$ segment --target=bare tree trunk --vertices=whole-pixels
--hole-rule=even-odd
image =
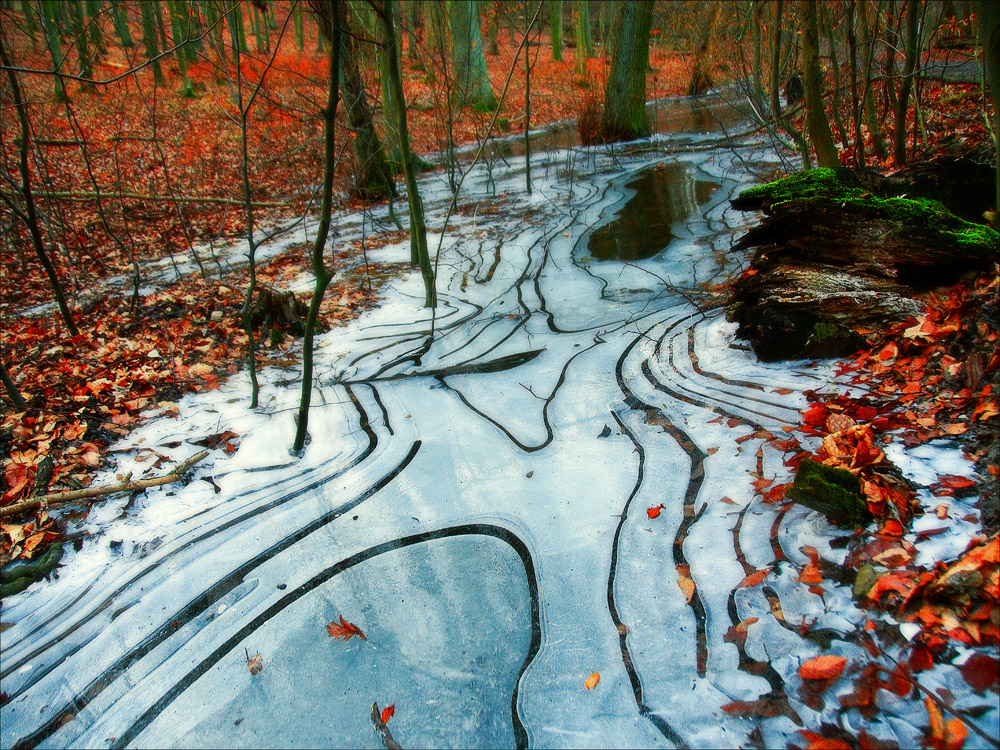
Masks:
[[[888,153],[881,134],[881,125],[878,118],[874,99],[872,74],[874,62],[874,40],[876,36],[875,29],[869,25],[867,10],[867,0],[860,0],[857,4],[859,27],[861,35],[860,43],[861,47],[863,71],[862,82],[862,107],[864,118],[873,141],[873,148],[877,158],[883,160],[887,157]],[[875,23],[879,15],[876,10]]]
[[[807,170],[812,168],[812,162],[809,147],[803,134],[784,116],[780,101],[781,48],[782,30],[783,0],[777,0],[774,4],[774,20],[772,26],[772,48],[770,94],[771,108],[773,116],[780,125],[792,138],[798,147],[803,163],[803,167]]]
[[[900,90],[896,98],[895,107],[893,149],[894,159],[897,165],[905,164],[907,159],[906,140],[906,118],[916,65],[918,53],[917,35],[918,21],[918,0],[909,0],[905,22],[905,59]]]
[[[646,79],[649,66],[649,40],[654,4],[652,0],[628,0],[619,7],[613,26],[612,35],[617,40],[605,92],[605,100],[601,120],[601,138],[606,141],[628,140],[648,135],[650,130],[645,111],[646,99]]]
[[[977,16],[979,20],[978,32],[983,51],[986,73],[986,79],[994,109],[992,125],[995,149],[995,160],[997,181],[993,209],[992,225],[1000,231],[1000,6],[989,0],[980,0],[977,4]]]
[[[590,27],[589,0],[577,0],[576,48],[575,53],[576,57],[575,72],[580,75],[585,75],[587,71],[586,61],[593,56]]]
[[[863,168],[866,163],[866,155],[865,144],[862,129],[862,109],[861,96],[858,89],[859,80],[857,39],[856,30],[856,10],[857,0],[849,0],[847,8],[847,30],[850,60],[851,77],[850,81],[851,89],[852,115],[855,165]]]
[[[816,0],[802,0],[800,8],[803,15],[803,60],[807,123],[811,140],[816,152],[819,167],[833,168],[839,166],[839,158],[823,103],[821,75],[818,56],[818,36]]]
[[[29,232],[35,252],[47,276],[60,312],[71,336],[79,336],[79,331],[74,321],[57,275],[45,249],[38,220],[32,188],[28,158],[28,151],[31,140],[30,127],[28,119],[27,103],[23,100],[20,85],[14,72],[3,41],[3,35],[0,33],[0,61],[6,69],[20,125],[19,166],[21,181],[20,191],[24,200],[24,211],[8,201],[8,205],[25,225]]]
[[[336,156],[335,147],[335,117],[339,99],[340,53],[342,48],[341,33],[341,9],[339,3],[332,3],[329,66],[329,84],[327,102],[323,115],[325,125],[324,146],[324,172],[319,224],[312,251],[312,265],[316,282],[305,325],[305,333],[303,345],[302,390],[298,414],[297,427],[292,450],[297,453],[303,450],[307,433],[309,409],[313,384],[313,352],[314,332],[323,296],[333,275],[324,262],[324,252],[331,222],[333,181]]]
[[[0,380],[3,384],[6,392],[8,396],[16,408],[20,409],[24,409],[28,406],[19,392],[10,375],[3,361],[0,359]]]
[[[709,9],[704,13],[690,79],[687,89],[687,95],[692,96],[700,95],[713,86],[708,70],[709,50],[713,31],[720,14],[722,7],[720,3],[714,2],[709,4]]]
[[[563,43],[562,39],[563,25],[563,19],[562,0],[549,0],[550,18],[550,29],[552,53],[552,61],[562,62],[562,53]]]
[[[524,142],[525,146],[526,190],[528,196],[532,194],[530,154],[530,120],[531,116],[530,85],[531,75],[530,50],[531,16],[528,12],[528,0],[525,0],[524,5],[525,20],[526,24],[524,45],[525,65],[525,121]]]

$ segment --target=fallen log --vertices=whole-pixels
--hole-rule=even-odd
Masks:
[[[19,503],[0,508],[0,518],[16,515],[49,504],[109,495],[124,492],[138,491],[179,481],[186,471],[209,455],[209,451],[201,451],[178,465],[164,476],[137,480],[128,479],[114,484],[60,492],[30,498]]]

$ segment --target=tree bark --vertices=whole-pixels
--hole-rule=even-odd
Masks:
[[[154,77],[154,83],[162,86],[165,82],[160,61],[158,57],[159,53],[154,11],[148,2],[140,5],[142,33],[146,56],[151,60]]]
[[[307,434],[308,416],[313,384],[313,345],[315,328],[324,293],[333,275],[324,263],[324,252],[331,222],[334,171],[336,158],[335,139],[335,118],[339,99],[340,55],[343,47],[341,37],[341,7],[339,3],[331,3],[329,74],[329,84],[327,102],[323,115],[325,125],[324,146],[324,171],[320,212],[320,220],[312,251],[312,266],[316,281],[305,325],[302,367],[302,390],[298,414],[297,427],[292,450],[297,453],[302,452]]]
[[[816,0],[802,0],[800,7],[803,17],[803,63],[807,121],[809,132],[817,157],[819,167],[835,168],[839,166],[839,158],[823,103],[822,80],[819,62],[817,15]]]
[[[996,174],[996,186],[994,199],[992,225],[1000,230],[1000,8],[996,3],[989,0],[980,0],[977,4],[977,16],[979,20],[979,37],[983,50],[986,73],[986,81],[994,107],[993,120],[993,128]]]
[[[629,0],[621,5],[615,19],[612,35],[617,41],[605,90],[605,99],[601,122],[601,138],[608,142],[634,139],[650,134],[650,129],[645,110],[646,100],[646,78],[649,65],[649,38],[652,20],[653,0]]]
[[[807,143],[803,134],[784,116],[780,101],[780,85],[781,61],[783,0],[777,0],[773,3],[774,11],[774,18],[772,26],[772,35],[770,97],[772,115],[780,125],[792,138],[799,150],[803,163],[803,168],[807,170],[812,168],[811,154]]]
[[[550,29],[552,53],[552,61],[562,62],[562,53],[563,43],[562,39],[563,23],[563,19],[562,0],[549,0],[550,19]]]
[[[389,84],[399,105],[397,112],[397,127],[403,170],[407,187],[407,195],[410,223],[411,247],[418,260],[425,287],[425,307],[436,308],[436,295],[434,275],[429,256],[422,203],[417,185],[414,159],[410,146],[404,94],[401,76],[399,72],[399,61],[392,12],[392,0],[369,0],[383,27],[388,65],[390,71]]]
[[[576,57],[575,72],[581,76],[586,74],[587,70],[586,61],[593,56],[590,28],[589,0],[577,0],[576,48],[575,53]]]
[[[874,30],[869,24],[865,1],[857,2],[863,72],[861,83],[863,92],[862,97],[862,107],[864,118],[873,142],[873,149],[877,158],[883,160],[887,157],[888,153],[881,134],[881,125],[879,121],[874,100],[872,75],[873,65]]]
[[[355,136],[352,140],[352,150],[355,161],[354,191],[359,196],[366,199],[392,198],[397,194],[389,163],[375,127],[371,108],[364,90],[363,80],[357,65],[358,43],[350,27],[350,19],[342,10],[340,19],[342,48],[340,52],[341,97],[345,108],[348,128]],[[318,21],[321,33],[330,40],[332,32],[331,4],[323,2],[312,2],[311,6]]]
[[[896,98],[895,107],[893,150],[894,159],[897,165],[902,165],[906,163],[907,156],[906,145],[906,118],[918,54],[917,43],[918,12],[919,8],[917,0],[909,0],[905,22],[905,58],[900,89]]]
[[[449,18],[452,40],[452,67],[457,90],[462,99],[463,104],[482,111],[495,109],[497,103],[488,74],[483,49],[478,6],[474,0],[451,0],[448,4]]]
[[[27,405],[24,399],[21,395],[11,377],[3,361],[0,359],[0,379],[8,396],[15,407],[19,409],[25,409]]]

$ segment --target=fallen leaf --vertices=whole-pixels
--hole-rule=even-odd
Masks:
[[[362,640],[368,640],[363,632],[355,625],[346,621],[341,614],[339,618],[340,622],[338,625],[336,621],[330,622],[326,627],[329,635],[335,639],[343,637],[346,643],[352,636],[358,635]]]
[[[585,686],[587,690],[591,690],[596,687],[600,680],[600,674],[595,671],[585,680]]]
[[[658,506],[647,508],[647,514],[650,519],[656,519],[660,514],[661,510],[665,508],[665,505],[662,504]]]
[[[394,703],[381,710],[381,721],[384,725],[394,714],[395,710]]]
[[[766,568],[747,575],[737,586],[737,588],[745,588],[754,586],[763,581],[766,576],[770,573],[771,569],[770,568]]]
[[[975,653],[960,669],[962,675],[966,682],[976,691],[981,691],[986,689],[1000,681],[1000,660],[983,653]]]
[[[841,674],[847,662],[846,658],[835,655],[828,654],[815,657],[803,663],[798,670],[798,674],[802,679],[815,680],[835,679]]]
[[[678,587],[681,589],[685,596],[686,602],[690,603],[696,589],[694,582],[691,578],[683,575],[678,578]]]
[[[262,658],[259,651],[255,656],[248,660],[247,668],[254,677],[262,670],[263,666]]]

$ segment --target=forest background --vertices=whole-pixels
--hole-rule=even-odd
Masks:
[[[410,214],[412,262],[423,270],[429,306],[434,303],[434,283],[413,174],[420,169],[447,169],[458,196],[461,174],[455,150],[575,117],[583,144],[625,140],[647,134],[646,100],[721,90],[787,154],[797,154],[803,165],[895,168],[938,152],[991,152],[998,128],[987,76],[996,75],[997,31],[993,4],[923,0],[630,2],[496,0],[321,2],[6,0],[0,8],[0,150],[0,268],[0,376],[3,387],[0,563],[31,556],[59,536],[45,493],[80,499],[114,440],[151,415],[170,414],[184,392],[215,388],[227,374],[268,364],[298,365],[297,351],[310,352],[311,331],[346,321],[377,302],[379,285],[399,270],[366,262],[365,250],[407,236],[401,227],[347,246],[319,238],[257,264],[255,250],[305,215],[389,200]],[[318,281],[312,296],[280,292],[281,283],[311,271]],[[246,262],[232,267],[223,251],[241,241],[251,248]],[[225,434],[211,448],[236,449]],[[305,397],[299,431],[304,436],[309,404]]]

